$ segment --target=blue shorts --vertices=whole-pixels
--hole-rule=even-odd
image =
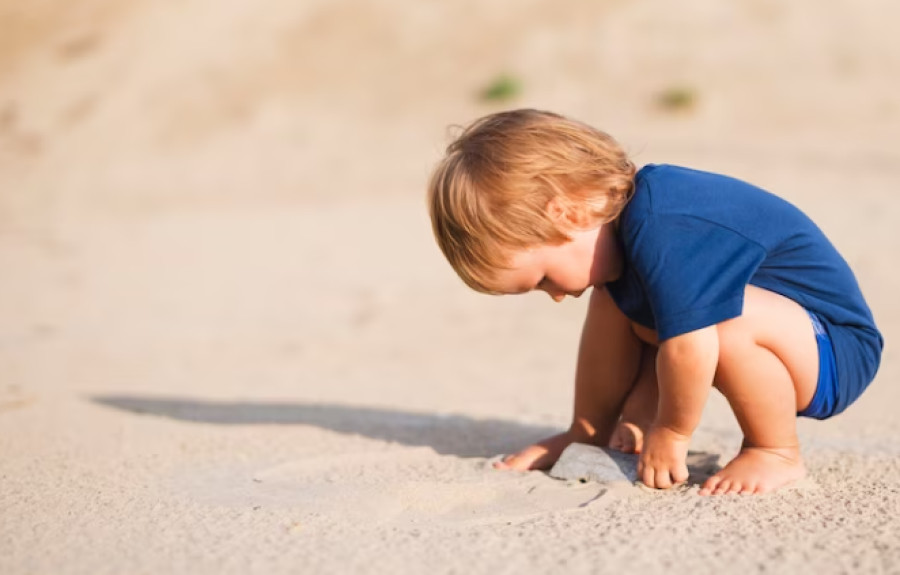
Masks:
[[[799,416],[821,419],[825,419],[834,415],[838,403],[839,393],[835,354],[832,340],[820,319],[813,313],[807,312],[811,318],[817,342],[819,359],[819,372],[815,394],[808,407],[797,414]]]

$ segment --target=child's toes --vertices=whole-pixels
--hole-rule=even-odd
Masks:
[[[731,484],[726,494],[737,494],[742,492],[744,486],[739,481],[735,481],[731,483]]]
[[[732,482],[728,479],[723,479],[718,485],[714,491],[713,490],[713,495],[721,495],[729,492]]]
[[[609,441],[609,447],[616,450],[626,453],[636,453],[640,452],[635,429],[634,424],[619,422],[616,427]]]
[[[764,483],[761,483],[756,487],[755,494],[763,494],[768,492],[772,490],[771,487]]]
[[[721,480],[717,476],[713,476],[706,481],[702,487],[699,492],[700,495],[709,495],[713,494],[715,490],[718,486]]]

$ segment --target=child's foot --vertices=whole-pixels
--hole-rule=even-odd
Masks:
[[[495,469],[520,471],[549,469],[558,459],[564,449],[572,443],[595,443],[590,435],[573,431],[571,429],[563,433],[547,438],[536,444],[529,446],[515,454],[508,455],[501,460],[493,464]]]
[[[655,353],[648,353],[646,351],[642,360],[642,374],[635,385],[629,393],[622,408],[622,414],[610,438],[609,447],[626,453],[642,453],[644,435],[649,430],[657,415],[658,399],[657,381],[655,375]]]
[[[802,478],[807,474],[798,448],[761,448],[745,446],[738,455],[720,471],[706,481],[698,494],[703,495],[742,494],[760,494],[779,488]]]
[[[618,422],[613,432],[609,442],[609,447],[616,450],[626,453],[641,453],[643,445],[644,434],[649,425],[642,426],[636,423],[622,420]]]

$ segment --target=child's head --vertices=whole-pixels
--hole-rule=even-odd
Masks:
[[[617,218],[632,193],[635,167],[615,140],[603,132],[581,123],[550,112],[523,109],[489,115],[474,122],[447,148],[446,155],[434,170],[429,187],[429,207],[434,233],[440,248],[454,269],[467,285],[480,292],[497,293],[492,283],[498,271],[506,268],[512,252],[548,244],[556,245],[568,241],[572,231],[601,225]]]

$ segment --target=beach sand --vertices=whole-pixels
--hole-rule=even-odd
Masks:
[[[900,573],[900,363],[893,344],[900,335],[900,231],[900,39],[894,31],[900,7],[889,1],[748,1],[467,2],[183,0],[179,3],[0,0],[0,565],[1,573],[699,573]],[[793,488],[762,497],[699,497],[696,484],[669,492],[492,470],[491,460],[568,425],[575,350],[587,298],[554,304],[543,295],[496,298],[469,293],[444,262],[432,239],[423,197],[428,172],[448,140],[448,127],[499,109],[521,105],[556,110],[600,126],[618,137],[639,163],[666,162],[723,172],[752,181],[796,203],[819,223],[853,267],[887,341],[881,372],[860,401],[834,420],[798,422],[810,478]],[[691,449],[726,463],[740,445],[740,432],[722,397],[714,392]],[[503,73],[518,78],[522,94],[503,102],[483,101],[478,94]]]

